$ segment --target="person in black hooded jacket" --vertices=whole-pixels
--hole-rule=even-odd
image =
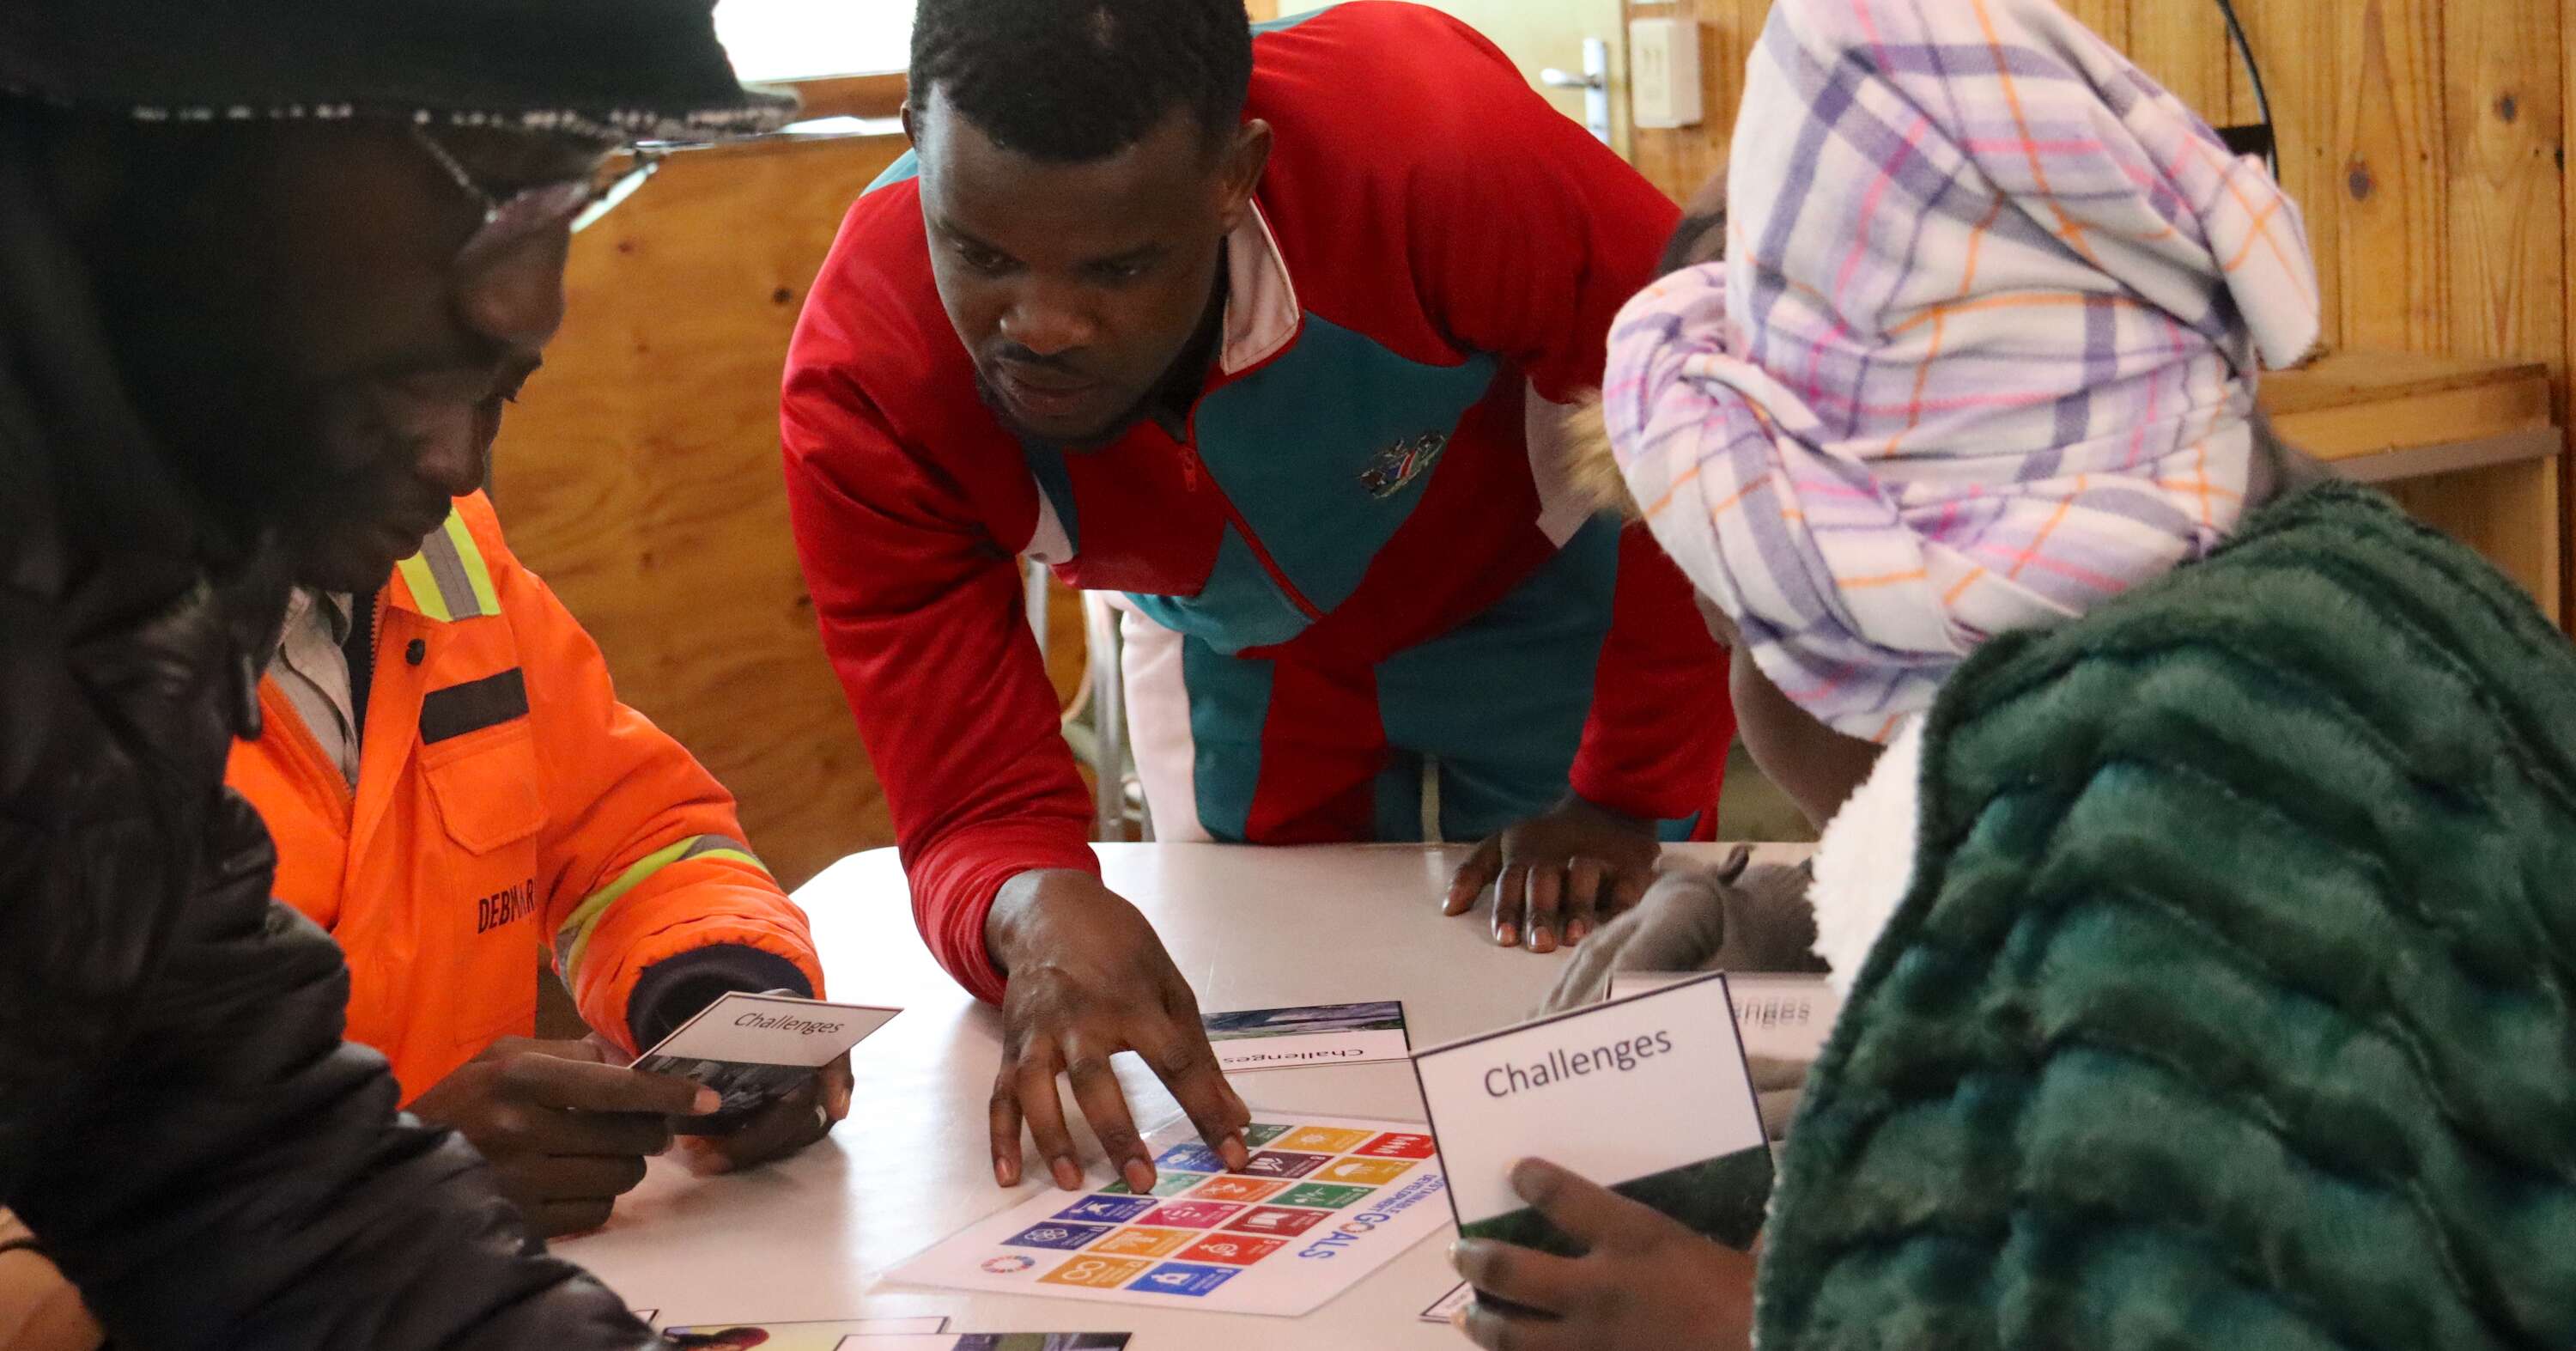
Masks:
[[[363,513],[418,538],[445,510],[449,494],[421,477],[428,451],[469,438],[478,456],[561,318],[565,246],[577,219],[638,179],[628,142],[733,135],[776,126],[786,102],[742,89],[713,36],[708,0],[456,0],[415,10],[303,0],[14,0],[0,11],[0,1201],[30,1227],[121,1347],[637,1347],[651,1342],[617,1297],[535,1243],[465,1143],[402,1117],[382,1058],[340,1040],[348,977],[334,941],[268,895],[275,855],[257,816],[221,784],[229,742],[256,729],[255,680],[285,612],[284,542],[320,520]]]

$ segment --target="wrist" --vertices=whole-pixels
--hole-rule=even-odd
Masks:
[[[625,1032],[632,1044],[623,1048],[637,1053],[656,1044],[710,1004],[729,993],[785,990],[810,999],[815,991],[805,972],[789,959],[744,943],[710,943],[671,955],[644,968],[629,994]]]
[[[1558,807],[1558,812],[1573,814],[1589,814],[1608,824],[1640,835],[1651,836],[1655,833],[1657,823],[1652,819],[1634,814],[1602,803],[1577,792],[1570,791]]]
[[[1034,869],[1011,876],[996,892],[985,919],[984,936],[988,959],[1007,976],[1050,911],[1062,905],[1067,894],[1080,889],[1097,889],[1101,884],[1087,872],[1073,869]]]

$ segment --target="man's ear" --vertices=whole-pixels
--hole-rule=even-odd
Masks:
[[[1230,233],[1241,224],[1248,214],[1272,145],[1272,130],[1266,121],[1256,118],[1245,121],[1225,151],[1220,173],[1220,220],[1226,232]]]
[[[919,146],[920,138],[916,130],[914,105],[908,97],[899,108],[899,120],[907,140],[916,150]]]

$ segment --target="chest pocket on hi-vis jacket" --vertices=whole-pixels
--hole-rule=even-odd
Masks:
[[[545,819],[522,671],[514,668],[489,677],[432,691],[424,698],[420,718],[422,764],[445,829],[453,841],[471,854],[485,854],[534,835]]]
[[[420,766],[451,847],[414,881],[428,921],[445,931],[452,968],[438,974],[455,994],[460,1048],[472,1053],[501,1035],[529,1033],[534,1023],[535,960],[545,940],[537,845],[546,817],[523,674],[516,669],[432,691],[422,700]]]

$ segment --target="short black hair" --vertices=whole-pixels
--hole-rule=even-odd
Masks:
[[[1065,164],[1103,159],[1137,143],[1177,107],[1193,113],[1213,144],[1238,125],[1252,69],[1250,26],[1243,0],[920,0],[912,40],[910,89],[918,107],[936,89],[985,136],[1023,156]]]

